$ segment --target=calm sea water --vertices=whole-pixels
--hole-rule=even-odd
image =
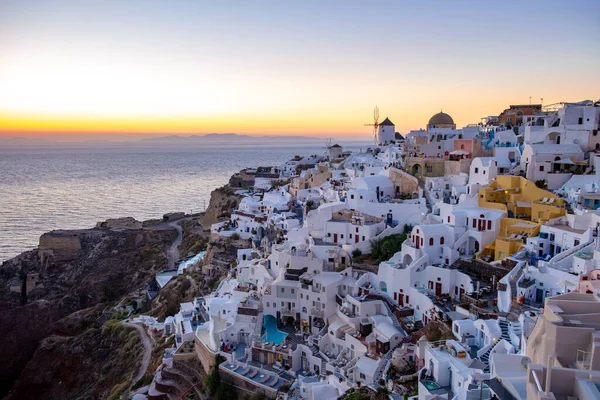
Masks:
[[[225,184],[232,174],[244,168],[281,164],[298,154],[305,155],[325,152],[323,143],[309,145],[305,143],[270,146],[261,146],[226,144],[189,149],[136,148],[43,150],[38,149],[0,150],[0,262],[36,247],[41,234],[54,229],[73,229],[93,227],[97,222],[110,218],[129,216],[142,220],[161,217],[164,213],[173,211],[200,212],[208,205],[211,191]],[[348,146],[359,148],[358,144]]]

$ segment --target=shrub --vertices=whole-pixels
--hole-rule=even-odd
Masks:
[[[231,239],[234,240],[238,240],[240,239],[240,235],[238,233],[234,233],[231,235]]]
[[[407,236],[405,233],[401,234],[392,235],[376,240],[371,241],[371,255],[374,260],[378,263],[383,261],[388,260],[397,252],[401,250],[402,243],[406,240]]]
[[[362,255],[362,251],[361,250],[357,248],[358,249],[354,249],[351,254],[354,260],[356,260]]]

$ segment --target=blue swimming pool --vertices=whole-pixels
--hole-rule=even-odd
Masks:
[[[284,341],[287,335],[287,334],[279,330],[278,331],[276,318],[271,315],[265,315],[263,323],[266,331],[262,338],[263,341],[268,342],[273,342],[277,345]]]

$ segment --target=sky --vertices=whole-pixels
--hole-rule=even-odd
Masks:
[[[551,103],[600,98],[600,0],[522,1],[294,1],[106,0],[98,1],[0,0],[0,137],[67,134],[77,138],[108,134],[117,139],[143,134],[178,134],[226,133],[369,137],[374,105],[379,107],[381,119],[389,117],[400,132],[424,127],[431,116],[441,110],[451,115],[459,127],[480,121],[481,116],[497,115],[510,104]]]

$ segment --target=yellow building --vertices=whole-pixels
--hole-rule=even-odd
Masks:
[[[298,197],[298,191],[303,189],[307,189],[320,186],[327,181],[330,180],[332,175],[327,164],[323,163],[319,163],[315,168],[304,171],[305,172],[298,177],[295,177],[292,181],[290,187],[290,192],[294,197]]]
[[[502,220],[500,232],[494,243],[486,246],[480,254],[481,258],[488,260],[501,260],[517,252],[522,249],[527,238],[538,234],[541,225],[549,220],[566,214],[565,204],[563,200],[549,191],[538,188],[535,183],[522,177],[514,176],[498,176],[488,187],[479,189],[478,207],[490,208],[505,211],[507,216]]]

